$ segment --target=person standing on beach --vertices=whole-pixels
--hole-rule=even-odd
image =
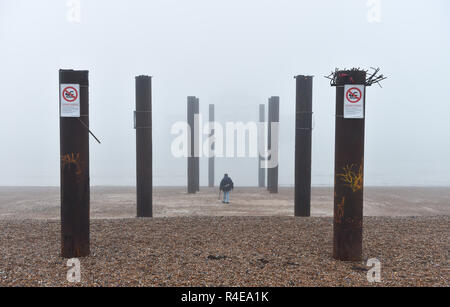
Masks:
[[[234,185],[232,179],[227,175],[229,174],[225,174],[223,179],[221,181],[220,186],[220,190],[223,191],[223,199],[222,203],[224,203],[229,204],[230,198],[230,191],[234,189]]]

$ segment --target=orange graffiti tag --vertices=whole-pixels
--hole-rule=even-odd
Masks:
[[[67,165],[70,171],[73,164],[75,167],[75,174],[77,175],[81,175],[82,173],[82,171],[80,159],[80,154],[78,153],[69,153],[62,156],[61,157],[62,168],[65,169]]]
[[[344,212],[345,198],[346,200],[345,195],[343,198],[342,196],[342,201],[338,203],[337,207],[336,218],[336,223],[341,223],[344,216]]]

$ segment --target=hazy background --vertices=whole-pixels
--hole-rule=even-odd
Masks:
[[[134,77],[140,74],[153,75],[154,165],[155,185],[186,185],[186,160],[173,158],[170,151],[172,123],[186,119],[186,96],[194,95],[200,98],[200,110],[206,117],[209,103],[216,104],[216,120],[220,122],[258,120],[258,105],[274,95],[281,96],[280,185],[292,185],[294,180],[295,74],[313,74],[314,78],[313,185],[329,185],[333,184],[335,91],[323,77],[336,67],[380,67],[388,77],[382,90],[378,86],[368,87],[366,129],[366,185],[450,185],[450,85],[450,4],[449,0],[413,1],[409,0],[381,1],[381,23],[369,23],[367,0],[326,1],[274,0],[167,0],[132,1],[81,0],[81,23],[72,23],[67,20],[68,9],[66,0],[42,1],[0,0],[0,185],[59,185],[58,72],[60,68],[90,70],[90,109],[91,129],[103,142],[99,146],[91,137],[91,185],[135,185],[135,134],[132,114],[135,102]],[[218,178],[227,170],[238,185],[257,185],[257,159],[216,159],[216,174]],[[201,161],[201,184],[207,183],[207,159]]]

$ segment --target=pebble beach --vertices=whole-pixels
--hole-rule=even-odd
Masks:
[[[360,263],[335,261],[332,257],[332,218],[326,217],[299,218],[289,217],[173,217],[146,219],[97,219],[91,221],[91,256],[81,259],[81,283],[69,283],[66,277],[68,269],[67,260],[60,257],[60,222],[55,220],[0,220],[0,286],[234,286],[392,286],[450,286],[449,253],[450,247],[449,234],[450,216],[436,216],[432,217],[368,217],[364,219],[364,239],[363,243],[364,261]],[[370,258],[378,258],[382,264],[381,283],[368,283],[366,261]]]

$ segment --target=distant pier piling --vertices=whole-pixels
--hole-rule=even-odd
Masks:
[[[199,98],[196,98],[195,103],[195,120],[194,125],[195,127],[194,132],[195,130],[194,137],[194,143],[195,149],[194,147],[195,158],[194,156],[195,165],[194,169],[195,173],[195,186],[196,192],[199,192],[200,190],[200,150],[202,150],[199,138],[200,129],[202,128],[198,125],[200,125],[199,116]]]
[[[187,190],[189,194],[194,194],[199,191],[199,154],[200,146],[198,136],[199,128],[199,99],[194,96],[189,96],[187,99],[187,122],[189,127],[188,146],[188,155],[187,162],[188,166],[187,177]]]
[[[265,142],[265,105],[260,103],[259,108],[259,122],[260,126],[258,130],[258,158],[259,156],[258,163],[258,185],[260,188],[264,188],[266,184],[265,182],[266,180],[266,168],[264,167],[264,163],[265,159],[261,156],[262,152],[259,152],[261,148],[264,148]]]
[[[208,184],[209,188],[214,187],[215,163],[214,153],[215,145],[214,143],[208,145],[211,147],[209,147],[211,151],[210,156],[208,159]],[[209,120],[210,124],[213,124],[215,120],[215,113],[214,104],[210,104],[209,107]],[[214,129],[213,128],[210,132],[210,139],[214,137],[215,133]]]
[[[196,193],[195,178],[194,180],[195,174],[195,169],[194,150],[195,146],[194,145],[194,122],[195,106],[195,102],[196,98],[193,96],[189,96],[187,99],[187,120],[189,132],[188,137],[188,147],[187,170],[187,192],[191,194]]]
[[[268,148],[271,152],[270,161],[268,164],[267,177],[268,177],[267,188],[270,193],[278,193],[278,178],[279,160],[278,156],[279,136],[279,105],[280,99],[278,96],[274,96],[269,99],[268,112]],[[271,142],[273,138],[274,143]],[[277,129],[273,129],[277,127]]]

